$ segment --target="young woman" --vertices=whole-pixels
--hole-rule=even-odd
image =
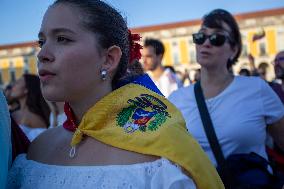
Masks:
[[[37,136],[48,128],[49,124],[49,118],[50,110],[45,100],[42,95],[40,87],[40,81],[38,76],[30,74],[24,74],[21,78],[17,80],[13,86],[11,94],[11,98],[16,99],[20,104],[20,109],[12,113],[13,117],[19,126],[28,138],[30,141],[34,140]]]
[[[47,131],[38,137],[31,145],[28,154],[18,156],[10,172],[8,183],[8,188],[119,188],[223,188],[222,182],[208,159],[196,142],[187,134],[181,114],[162,96],[147,75],[141,75],[141,66],[134,65],[133,58],[139,58],[139,45],[133,41],[139,37],[130,33],[121,15],[111,7],[102,1],[96,0],[57,0],[47,11],[44,17],[39,34],[39,42],[41,49],[38,55],[38,68],[44,97],[50,101],[65,101],[65,112],[67,116],[67,120],[63,125]]]
[[[231,14],[225,10],[217,9],[204,16],[202,25],[198,33],[193,34],[193,40],[196,45],[197,57],[197,61],[201,67],[201,86],[209,113],[220,145],[225,158],[232,154],[254,152],[266,159],[267,155],[265,149],[265,140],[268,131],[279,146],[284,150],[284,108],[280,100],[265,81],[258,77],[235,76],[230,73],[231,67],[237,60],[240,54],[242,45],[240,32],[237,23]],[[175,91],[169,98],[181,111],[186,121],[187,129],[198,141],[209,157],[212,162],[216,165],[216,161],[203,127],[194,92],[194,85]]]

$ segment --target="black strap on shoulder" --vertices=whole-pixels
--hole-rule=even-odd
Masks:
[[[219,143],[213,126],[211,118],[206,105],[203,93],[200,82],[199,80],[194,86],[194,90],[195,96],[199,111],[200,115],[203,125],[206,135],[210,144],[210,146],[213,152],[218,165],[221,167],[224,167],[225,163],[225,159],[223,154]]]

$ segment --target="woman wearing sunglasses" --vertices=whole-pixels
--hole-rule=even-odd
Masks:
[[[266,159],[267,155],[265,149],[265,140],[268,131],[279,146],[284,150],[284,108],[280,100],[267,83],[258,77],[234,76],[230,71],[232,66],[238,59],[242,48],[241,37],[238,25],[232,15],[225,10],[217,9],[204,16],[200,30],[195,34],[193,34],[193,41],[196,45],[197,57],[197,61],[201,67],[201,79],[200,83],[204,96],[206,105],[220,146],[225,158],[232,154],[254,152]],[[213,163],[217,166],[216,160],[206,136],[194,93],[194,84],[176,91],[169,97],[170,101],[180,109],[186,121],[188,131],[197,139]]]

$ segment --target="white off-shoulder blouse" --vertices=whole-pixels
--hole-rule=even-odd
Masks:
[[[172,164],[169,160],[162,158],[152,162],[141,163],[128,165],[118,165],[96,166],[67,166],[43,164],[35,161],[26,159],[26,154],[21,154],[15,160],[12,167],[9,172],[7,189],[85,189],[195,189],[196,187],[192,179],[184,174],[179,166]]]

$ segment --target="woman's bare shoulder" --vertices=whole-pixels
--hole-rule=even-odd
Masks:
[[[31,144],[28,151],[27,157],[28,159],[37,160],[45,159],[47,157],[58,148],[58,143],[60,147],[60,145],[64,140],[65,142],[67,138],[69,142],[72,137],[72,133],[68,132],[64,128],[60,126],[61,127],[51,128],[53,129],[48,129],[37,137]]]

